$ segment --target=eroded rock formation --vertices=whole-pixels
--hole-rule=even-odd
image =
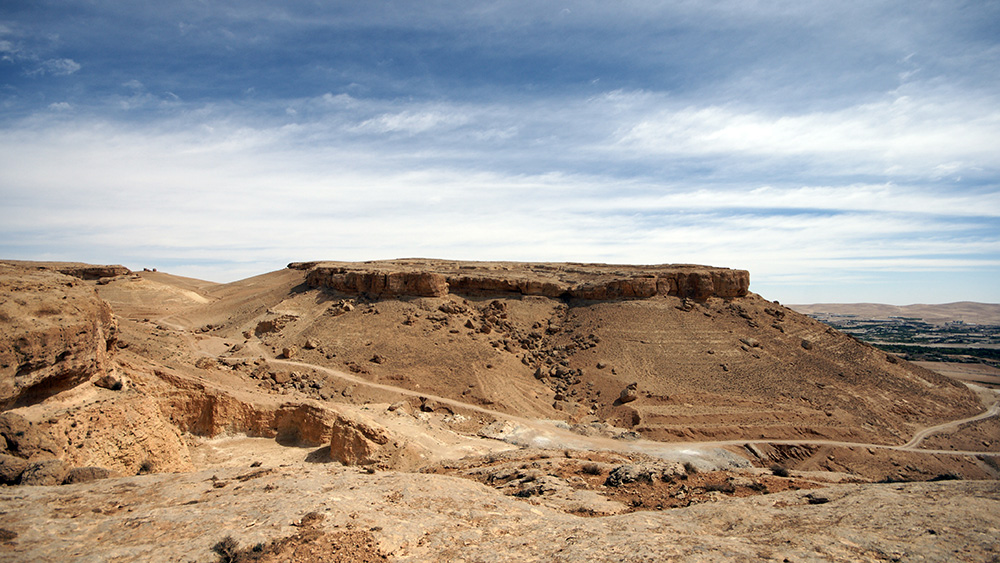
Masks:
[[[106,375],[110,365],[108,360],[116,342],[117,325],[110,307],[86,284],[74,278],[49,270],[34,270],[0,263],[0,409],[35,402],[97,376]]]
[[[369,295],[375,297],[415,296],[424,297],[441,297],[451,293],[468,295],[485,294],[495,295],[514,294],[599,301],[647,298],[658,296],[674,296],[703,300],[713,297],[728,299],[747,295],[749,288],[749,273],[744,270],[688,265],[627,266],[596,264],[514,264],[481,262],[459,262],[435,260],[399,260],[390,262],[340,263],[330,262],[293,263],[288,267],[308,271],[307,282],[310,287],[324,287],[345,293]]]

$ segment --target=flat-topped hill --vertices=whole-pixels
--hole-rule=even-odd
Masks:
[[[978,411],[977,402],[962,385],[881,352],[827,326],[748,291],[747,271],[691,265],[638,266],[565,263],[468,262],[422,259],[405,259],[365,262],[295,262],[285,270],[205,290],[210,302],[164,318],[212,336],[244,341],[244,349],[277,356],[288,348],[297,362],[348,372],[371,383],[434,395],[501,412],[580,423],[600,422],[620,426],[657,440],[820,437],[890,443],[903,440],[917,424]],[[109,299],[130,284],[122,282],[100,288]],[[286,389],[265,381],[260,384],[272,392]]]
[[[306,282],[312,287],[325,287],[348,293],[363,293],[375,296],[414,296],[439,297],[452,293],[466,295],[486,294],[497,295],[511,294],[607,301],[616,299],[645,298],[656,296],[677,296],[702,300],[712,297],[729,298],[745,296],[750,288],[748,271],[693,265],[619,265],[576,263],[532,263],[455,261],[424,259],[402,259],[354,263],[348,262],[314,262],[292,263],[289,268],[310,271]]]

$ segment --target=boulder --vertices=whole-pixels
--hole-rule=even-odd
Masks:
[[[59,459],[49,459],[30,463],[21,476],[20,484],[37,486],[48,485],[58,485],[62,483],[66,477],[69,471],[69,466],[63,461]]]
[[[123,379],[116,374],[112,373],[109,373],[94,380],[94,385],[106,389],[117,391],[122,390],[124,387]]]
[[[60,449],[48,434],[16,413],[8,412],[0,415],[0,453],[6,453],[29,460],[34,460],[55,458],[62,453]]]
[[[638,399],[637,383],[632,383],[620,392],[619,401],[623,404],[628,403],[634,401]]]
[[[378,462],[382,448],[390,442],[390,437],[385,428],[371,421],[357,417],[344,417],[333,425],[330,446],[330,456],[332,460],[341,462],[345,465],[366,465]]]
[[[69,470],[62,484],[70,484],[83,483],[108,478],[112,476],[113,472],[107,468],[99,467],[80,467]]]
[[[21,458],[4,454],[0,454],[0,485],[15,485],[19,483],[21,476],[29,466],[29,462]]]

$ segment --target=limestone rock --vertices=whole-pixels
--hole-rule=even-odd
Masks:
[[[0,295],[17,295],[16,299],[0,299],[0,408],[32,404],[107,372],[118,329],[110,307],[98,297],[93,289],[77,279],[49,270],[35,270],[0,263]]]
[[[83,483],[108,478],[114,475],[112,471],[106,468],[100,467],[80,467],[69,470],[62,484],[72,484]]]
[[[420,397],[421,404],[419,408],[421,412],[433,412],[438,409],[438,402],[426,397]]]
[[[711,297],[733,298],[747,295],[749,288],[749,273],[742,270],[682,265],[640,266],[611,266],[596,264],[526,264],[524,271],[512,272],[508,268],[491,263],[410,260],[393,262],[337,263],[319,262],[290,264],[288,268],[308,270],[306,281],[310,287],[324,287],[349,294],[365,294],[375,297],[410,296],[425,297],[442,297],[451,293],[469,295],[519,294],[559,298],[568,297],[587,300],[643,299],[661,295],[671,295],[703,301]],[[458,311],[457,307],[445,306],[450,310]]]
[[[62,483],[69,471],[69,467],[64,461],[57,459],[51,459],[30,463],[21,476],[20,485],[58,485]]]
[[[120,265],[69,265],[53,268],[64,274],[86,280],[110,280],[122,276],[126,276],[132,273],[130,269]]]
[[[424,448],[395,435],[383,426],[363,414],[356,412],[339,411],[331,426],[330,458],[346,465],[377,465],[381,467],[405,470],[420,466],[428,453]]]
[[[117,374],[113,373],[109,373],[94,380],[94,385],[106,389],[117,391],[124,389],[124,380]]]
[[[29,462],[21,458],[4,454],[0,454],[0,485],[16,485],[20,480],[21,476],[28,467]]]
[[[624,404],[634,401],[638,399],[637,383],[633,382],[634,383],[629,384],[626,388],[622,390],[619,397],[619,401]]]
[[[0,415],[0,451],[29,460],[37,460],[54,458],[61,454],[61,450],[48,433],[16,413],[8,412]]]

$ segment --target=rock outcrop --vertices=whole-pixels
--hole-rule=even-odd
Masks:
[[[596,264],[515,264],[484,262],[461,262],[434,260],[398,260],[389,262],[344,263],[332,262],[291,263],[290,269],[308,270],[307,284],[312,287],[322,287],[349,294],[365,294],[375,297],[396,297],[400,296],[441,297],[450,293],[468,295],[505,295],[514,294],[599,301],[648,298],[656,296],[675,296],[700,300],[716,297],[727,299],[745,296],[749,290],[749,272],[742,270],[690,265],[629,266]]]
[[[93,288],[75,278],[50,270],[25,268],[0,263],[0,409],[36,402],[95,377],[106,375],[110,368],[109,357],[116,341],[117,325],[110,307],[98,297]]]
[[[131,274],[131,270],[121,265],[102,265],[98,266],[83,265],[79,266],[70,266],[58,268],[58,272],[85,280],[97,280],[103,278],[111,278],[119,276],[123,276]]]
[[[129,275],[133,272],[127,267],[120,265],[99,265],[71,262],[47,262],[4,260],[0,262],[5,265],[36,270],[42,270],[53,271],[81,279],[90,281]]]

